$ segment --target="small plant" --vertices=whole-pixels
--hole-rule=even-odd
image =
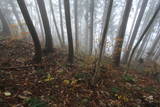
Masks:
[[[0,70],[0,73],[4,71],[2,70]]]
[[[150,93],[154,93],[156,90],[156,88],[151,86],[149,86],[141,89],[144,91]]]
[[[123,75],[122,78],[124,81],[131,83],[135,83],[136,81],[136,80],[133,76],[126,74],[127,75]]]
[[[120,91],[120,89],[116,87],[114,87],[110,90],[114,93],[119,93]]]
[[[31,98],[27,100],[26,103],[27,103],[29,107],[48,107],[47,103],[37,98]]]
[[[119,100],[121,100],[125,102],[128,102],[129,100],[127,96],[115,94],[115,97]]]
[[[89,98],[85,98],[81,100],[82,105],[83,104],[87,104],[89,102]]]
[[[48,74],[46,79],[44,79],[44,82],[48,82],[54,80],[54,77],[51,76],[51,74]]]
[[[92,76],[88,73],[84,73],[83,72],[75,74],[75,76],[74,76],[76,79],[85,80],[91,77]]]

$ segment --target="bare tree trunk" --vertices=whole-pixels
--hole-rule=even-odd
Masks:
[[[131,10],[132,2],[134,0],[126,0],[126,4],[124,12],[122,19],[122,21],[118,32],[118,36],[117,36],[115,45],[113,53],[113,60],[115,65],[118,66],[119,66],[120,62],[120,60],[122,48],[123,43],[126,29],[127,24],[129,16],[130,10]]]
[[[159,31],[156,38],[155,39],[148,53],[149,60],[153,55],[155,53],[153,53],[155,49],[155,48],[158,44],[160,40],[160,31]]]
[[[78,40],[78,0],[74,0],[74,9],[75,23],[75,48],[77,53],[78,51],[79,46],[77,45],[79,45]]]
[[[150,29],[150,27],[153,23],[157,15],[160,10],[160,3],[159,3],[155,12],[149,23],[147,25],[145,29],[140,37],[140,38],[137,42],[131,53],[131,55],[128,61],[128,65],[127,63],[128,67],[129,68],[131,61],[135,52],[135,51],[139,45],[141,41],[142,41],[145,36],[146,32]]]
[[[89,20],[88,22],[89,18],[88,20],[89,15],[89,11],[88,6],[89,2],[90,1],[86,0],[86,4],[85,7],[86,5],[85,9],[86,7],[85,20],[86,24],[85,29],[85,34],[86,38],[85,41],[85,45],[86,45],[85,49],[88,53],[89,47],[89,34],[88,36],[89,32],[89,28],[88,30],[89,26],[89,22],[88,24]]]
[[[150,33],[152,30],[151,28],[147,33],[142,42],[135,56],[135,60],[137,60],[141,58],[146,49],[149,42],[148,42],[153,35],[154,34],[150,35]],[[155,55],[151,55],[146,58],[149,59]],[[152,48],[153,50],[154,52],[154,47]],[[159,30],[160,29],[156,30],[159,31]],[[150,51],[152,51],[151,49]],[[159,27],[158,26],[158,28],[159,28]],[[157,37],[157,39],[158,39],[158,38]],[[149,54],[148,53],[148,55],[149,55]]]
[[[127,48],[127,51],[124,53],[123,60],[124,58],[123,63],[126,64],[129,56],[129,54],[132,48],[136,38],[136,34],[137,35],[140,24],[141,21],[145,10],[148,2],[148,0],[143,0],[141,8],[139,13],[138,16],[134,29],[131,35],[130,34],[131,38],[131,39]]]
[[[32,21],[30,17],[26,6],[24,0],[17,0],[18,3],[24,18],[30,32],[34,43],[35,51],[34,61],[38,63],[39,61],[40,63],[42,55],[41,52],[41,47],[38,36]]]
[[[136,56],[135,55],[135,60],[137,60],[138,61],[142,56],[145,51],[145,49],[146,49],[149,42],[148,41],[150,40],[151,36],[149,35],[145,37],[144,38],[141,45],[140,46]]]
[[[33,0],[35,1],[36,9],[39,21],[40,24],[38,25],[40,25],[41,33],[43,41],[44,43],[45,39],[45,36],[42,22],[40,13],[39,12],[38,5],[36,1],[37,0]]]
[[[60,22],[61,32],[63,44],[65,45],[64,33],[63,26],[62,11],[61,2],[61,0],[59,0],[59,8],[60,18]]]
[[[126,45],[127,47],[129,45],[131,38],[133,30],[134,30],[135,24],[136,23],[138,14],[137,15],[141,2],[141,0],[139,0],[138,5],[136,9],[135,14],[133,20],[134,18],[133,23],[131,27],[131,30],[130,30],[128,39]],[[125,57],[123,57],[122,61],[123,60],[124,63]],[[127,48],[128,50],[128,47]]]
[[[155,56],[154,54],[153,60],[157,60],[155,61],[159,60],[160,56],[160,42],[159,44],[156,51],[155,52]]]
[[[94,0],[91,0],[90,5],[90,36],[89,40],[90,44],[89,42],[89,49],[90,47],[89,51],[89,55],[91,55],[93,50],[93,30],[94,26],[93,28],[94,18]]]
[[[3,29],[2,34],[9,35],[11,34],[8,24],[0,8],[0,19],[2,23],[3,27]]]
[[[96,78],[96,76],[100,76],[98,74],[101,60],[102,56],[103,49],[105,45],[106,35],[108,31],[109,22],[111,14],[113,2],[113,0],[110,0],[110,2],[108,8],[107,16],[105,21],[104,30],[103,28],[102,38],[101,42],[99,55],[95,70],[95,74],[94,74],[92,82],[93,82],[92,85],[96,84],[94,82]]]
[[[103,29],[102,38],[100,46],[99,60],[98,62],[100,63],[102,57],[103,49],[104,47],[105,49],[105,45],[106,35],[108,31],[109,22],[111,14],[113,2],[113,0],[110,0],[109,6],[108,9],[107,16],[105,22],[104,28]]]
[[[15,5],[13,0],[10,0],[9,2],[12,8],[12,10],[15,16],[19,26],[20,26],[21,32],[25,32],[25,30],[22,24],[19,16],[16,8],[16,5]]]
[[[70,9],[70,5],[69,0],[64,0],[65,15],[66,23],[67,32],[68,38],[68,44],[69,48],[68,46],[69,52],[68,59],[69,63],[71,63],[72,64],[74,60],[74,51],[73,44],[72,33],[71,24]]]
[[[102,18],[102,30],[101,35],[102,35],[105,24],[105,21],[107,16],[106,11],[108,11],[108,0],[106,0],[104,1],[105,7],[104,5],[104,10]]]
[[[101,35],[102,35],[105,24],[105,21],[107,16],[105,15],[107,15],[106,12],[107,10],[108,12],[108,0],[105,0],[104,3],[105,3],[104,10],[102,18],[102,28]],[[103,47],[102,54],[103,56],[105,53],[105,48],[104,49]],[[105,45],[104,43],[104,47],[105,47],[106,43]]]
[[[57,33],[58,37],[61,47],[63,47],[63,43],[59,32],[56,20],[53,7],[52,2],[53,1],[49,0],[50,4],[51,11],[53,16],[53,22],[54,22]]]
[[[53,41],[51,33],[51,31],[48,18],[47,15],[46,9],[45,5],[44,0],[37,0],[37,1],[41,15],[44,28],[45,32],[46,41],[45,46],[45,52],[48,53],[53,51]]]

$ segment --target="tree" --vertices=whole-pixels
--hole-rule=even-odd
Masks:
[[[107,10],[108,12],[108,0],[104,0],[104,4],[105,4],[103,11],[104,10],[102,18],[102,27],[101,36],[103,34],[103,30],[105,25],[105,21],[107,16],[106,13]],[[107,44],[103,44],[105,45],[103,47],[104,47],[102,51],[102,55],[106,54],[105,53],[105,46]]]
[[[69,63],[71,63],[72,64],[74,60],[74,55],[73,42],[72,35],[71,22],[70,13],[70,9],[69,0],[64,0],[65,15],[66,23],[67,32],[68,38],[68,47],[69,51],[68,58]]]
[[[85,42],[86,47],[85,48],[88,53],[89,45],[89,28],[88,30],[89,26],[89,9],[88,8],[89,2],[90,1],[86,0],[85,7],[86,11],[85,12],[85,24],[86,22],[85,29],[85,39],[86,37]]]
[[[100,50],[98,59],[96,67],[96,69],[95,73],[93,77],[93,81],[92,85],[94,85],[94,81],[96,77],[99,70],[99,68],[102,56],[103,50],[103,49],[105,46],[106,35],[108,31],[109,22],[111,14],[113,4],[113,0],[110,0],[108,8],[107,16],[105,22],[104,28],[103,29],[102,38],[100,46]]]
[[[75,43],[76,47],[75,45],[76,53],[78,50],[78,46],[79,48],[78,44],[79,46],[78,39],[78,0],[74,0],[74,10],[75,24]]]
[[[49,24],[49,20],[48,19],[45,5],[44,0],[37,0],[37,1],[39,8],[42,20],[45,32],[46,41],[45,46],[45,52],[48,53],[53,51],[53,42],[52,38],[51,31]]]
[[[13,0],[9,0],[9,2],[12,8],[12,10],[15,16],[19,26],[20,26],[21,32],[25,32],[25,30],[21,22],[20,18],[18,14],[18,12],[16,8],[16,6]]]
[[[144,37],[141,42],[142,42],[137,48],[135,51],[135,54],[132,56],[136,59],[134,60],[139,60],[139,57],[140,59],[145,50],[147,46],[148,42],[147,40],[148,40],[152,37],[150,35],[151,29],[149,29],[146,33]],[[152,17],[152,15],[150,14],[154,13],[155,9],[154,11],[155,6],[156,6],[154,2],[151,2],[150,5],[149,9],[144,20],[142,25],[143,27],[141,29],[140,36],[142,34],[146,27],[146,23],[148,23]]]
[[[89,40],[90,44],[89,42],[89,49],[90,47],[89,51],[89,55],[91,55],[93,50],[93,30],[94,16],[94,0],[91,0],[90,3],[90,36]]]
[[[38,6],[36,0],[34,0],[35,2],[36,8],[35,6],[38,17],[40,27],[41,31],[42,39],[43,37],[43,43],[45,40],[44,31],[42,22],[40,13],[39,12]]]
[[[62,37],[63,44],[65,45],[64,34],[63,25],[62,12],[61,0],[59,0],[59,8],[60,20],[61,33]]]
[[[61,47],[63,47],[64,44],[63,43],[59,32],[56,20],[53,7],[52,5],[52,1],[50,0],[49,0],[52,14],[53,16],[53,22],[54,22],[57,33],[58,37]]]
[[[131,10],[132,2],[134,0],[126,0],[126,4],[124,12],[122,19],[122,21],[120,25],[119,31],[118,32],[118,36],[116,37],[116,41],[113,53],[113,60],[115,65],[118,66],[119,66],[120,62],[120,60],[122,48],[123,43],[126,29],[127,24],[129,16],[130,10]]]
[[[148,58],[151,59],[151,57],[152,57],[154,53],[153,53],[155,49],[155,48],[158,44],[160,40],[160,31],[158,31],[157,35],[152,45],[151,44],[151,48],[149,50],[148,54]]]
[[[1,10],[1,7],[0,9],[0,19],[3,27],[2,34],[9,35],[11,34],[7,21],[4,16]]]
[[[99,59],[98,63],[100,63],[102,56],[103,50],[105,47],[105,43],[106,37],[108,30],[109,22],[111,14],[113,2],[113,0],[110,0],[110,2],[108,8],[107,17],[105,18],[106,20],[105,19],[105,24],[103,29],[102,38],[100,46]]]
[[[104,0],[104,4],[105,4],[103,11],[104,10],[102,18],[102,30],[104,29],[106,17],[108,17],[106,15],[106,11],[108,11],[108,0]],[[100,32],[102,33],[104,31]]]
[[[18,4],[20,8],[24,18],[30,32],[34,43],[35,52],[35,56],[34,56],[33,60],[38,63],[39,61],[40,63],[42,55],[41,52],[41,47],[39,39],[36,31],[32,21],[29,14],[26,6],[24,0],[17,0]]]
[[[154,14],[149,22],[146,27],[139,39],[133,49],[131,53],[131,56],[129,57],[128,64],[127,65],[129,70],[129,67],[134,54],[137,48],[143,39],[144,39],[145,35],[150,28],[154,21],[157,15],[160,10],[160,2],[157,7],[155,12],[154,13]]]
[[[149,42],[148,42],[151,38],[153,35],[150,35],[150,32],[151,30],[147,32],[146,35],[141,42],[141,44],[140,44],[138,49],[137,50],[136,54],[134,56],[136,61],[137,61],[143,56],[141,55],[145,52],[145,48],[146,49]]]
[[[127,40],[126,46],[128,46],[129,45],[132,34],[132,33],[134,29],[135,23],[136,23],[138,14],[136,14],[140,12],[138,12],[140,7],[141,7],[140,4],[141,4],[141,0],[139,0],[138,5],[136,8],[135,15],[134,16],[132,25],[130,30],[128,39]],[[123,54],[122,64],[123,62],[124,64],[126,59]],[[128,48],[129,47],[125,48],[128,49]],[[124,54],[125,54],[125,53],[124,52]]]
[[[154,60],[158,61],[160,57],[160,42],[155,52],[155,54],[153,58],[154,58]]]
[[[141,8],[139,13],[138,16],[137,20],[135,24],[134,29],[131,35],[130,34],[131,38],[130,41],[128,45],[127,50],[124,54],[123,58],[123,60],[124,58],[123,63],[126,64],[129,56],[129,52],[130,53],[135,40],[136,36],[137,35],[140,24],[141,21],[145,10],[148,2],[148,0],[143,0]]]

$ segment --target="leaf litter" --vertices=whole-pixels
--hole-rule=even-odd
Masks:
[[[43,56],[42,63],[36,65],[32,63],[33,51],[33,44],[28,42],[28,43],[21,40],[16,40],[8,41],[10,40],[5,40],[1,42],[0,49],[0,105],[3,107],[160,107],[160,83],[149,77],[141,75],[135,71],[129,71],[129,74],[126,76],[123,75],[123,69],[119,68],[108,68],[108,64],[103,66],[103,72],[101,72],[101,77],[95,86],[96,87],[92,87],[90,83],[93,75],[93,67],[92,63],[87,62],[82,59],[80,61],[77,57],[75,64],[71,68],[67,66],[67,61],[66,63],[67,56],[67,52],[64,50],[56,49],[55,52],[47,56]]]

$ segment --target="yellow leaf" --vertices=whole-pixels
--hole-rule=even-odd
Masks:
[[[64,85],[67,85],[71,82],[69,80],[65,80],[63,81]]]
[[[49,73],[46,79],[43,80],[46,82],[54,80],[54,79]]]

